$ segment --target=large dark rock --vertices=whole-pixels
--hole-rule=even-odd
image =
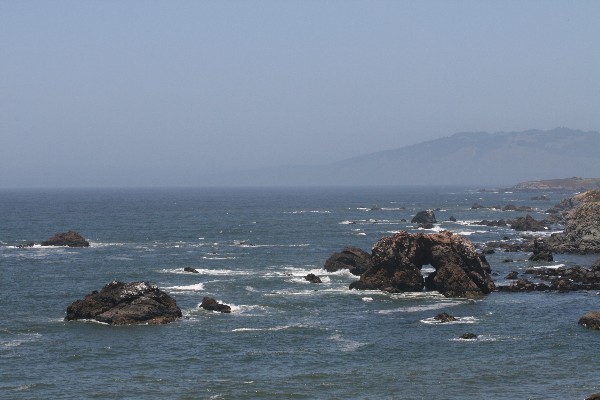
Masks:
[[[88,295],[82,300],[78,300],[68,306],[66,320],[90,319],[114,325],[149,324],[162,324],[172,322],[181,317],[182,314],[174,299],[164,292],[158,289],[157,285],[146,282],[136,282],[126,283],[115,280],[103,287],[99,292],[95,291]]]
[[[65,233],[60,233],[56,234],[47,240],[41,243],[42,246],[58,246],[81,247],[89,247],[90,243],[83,238],[80,234],[74,231],[69,231]]]
[[[576,196],[565,203],[568,204],[574,204],[572,208],[562,214],[565,221],[565,228],[564,232],[552,235],[548,240],[549,245],[553,251],[563,253],[576,253],[583,254],[600,253],[600,190],[593,190]]]
[[[390,292],[421,291],[425,288],[438,291],[448,297],[474,297],[489,293],[495,288],[490,275],[490,267],[484,257],[478,254],[472,242],[458,235],[445,231],[429,235],[421,233],[413,234],[404,231],[391,236],[384,237],[377,242],[373,248],[372,255],[373,266],[360,276],[360,280],[352,283],[349,288],[354,289],[383,290]],[[421,273],[421,268],[426,265],[431,265],[435,270],[424,279]]]
[[[348,269],[350,273],[359,276],[372,266],[372,262],[370,254],[358,248],[352,247],[346,247],[341,253],[335,253],[329,257],[325,263],[324,268],[329,272],[333,272],[344,269]]]
[[[510,221],[511,228],[520,231],[543,231],[547,229],[544,223],[540,221],[535,220],[531,215],[527,215],[524,217],[519,217],[514,220]]]
[[[600,312],[598,311],[592,311],[585,314],[579,319],[578,324],[595,330],[600,330]]]
[[[419,211],[416,215],[416,216],[412,218],[411,223],[426,224],[433,224],[437,222],[436,219],[434,212],[431,210],[428,210],[424,211]]]
[[[231,308],[230,306],[225,304],[219,303],[213,298],[208,297],[204,297],[200,306],[202,308],[210,311],[214,311],[224,313],[231,313]]]

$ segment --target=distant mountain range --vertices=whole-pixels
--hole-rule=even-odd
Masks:
[[[565,128],[557,128],[552,130],[531,130],[520,132],[488,133],[484,132],[460,133],[410,146],[367,154],[320,166],[291,166],[239,172],[212,177],[210,184],[229,185],[286,185],[343,186],[366,185],[423,185],[510,186],[522,181],[541,180],[579,176],[600,176],[600,132],[593,131],[587,132]]]

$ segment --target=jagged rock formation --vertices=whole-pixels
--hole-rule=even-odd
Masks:
[[[69,231],[65,233],[58,233],[53,236],[46,241],[41,243],[42,246],[57,246],[80,247],[89,247],[90,243],[86,240],[78,233],[74,231]]]
[[[373,264],[371,268],[361,275],[360,280],[352,283],[349,288],[354,289],[383,290],[390,292],[421,291],[425,289],[438,291],[448,297],[475,297],[490,293],[494,288],[494,284],[490,276],[490,268],[485,258],[477,253],[472,242],[458,235],[444,231],[439,233],[431,234],[400,232],[392,236],[388,236],[379,240],[373,248],[371,257]],[[424,278],[421,273],[421,268],[426,265],[431,265],[436,270]]]
[[[424,211],[420,211],[412,218],[411,223],[426,224],[433,224],[437,222],[434,212],[431,210],[426,210]]]
[[[181,312],[174,299],[164,292],[158,289],[157,285],[146,282],[136,282],[126,283],[115,280],[103,287],[99,292],[95,291],[88,295],[84,299],[73,302],[67,309],[65,320],[89,319],[114,325],[149,324],[163,324],[175,321],[182,316]]]
[[[358,276],[368,270],[372,265],[371,257],[370,254],[356,247],[345,247],[342,252],[335,253],[329,257],[325,263],[324,268],[329,272],[333,272],[344,269],[348,269],[350,273]]]
[[[528,259],[535,262],[540,261],[549,261],[549,262],[553,261],[553,255],[549,247],[545,241],[541,238],[535,238],[533,246],[533,254]]]

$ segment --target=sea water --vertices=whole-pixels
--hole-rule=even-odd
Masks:
[[[511,204],[534,207],[534,219],[569,194],[551,192],[547,201],[533,201],[531,193],[479,192],[465,188],[210,189],[96,190],[0,190],[0,398],[11,399],[289,399],[484,399],[581,399],[600,390],[600,334],[577,325],[578,318],[587,311],[600,309],[600,298],[596,292],[551,293],[494,293],[477,300],[449,298],[430,292],[398,294],[347,289],[358,278],[345,271],[329,273],[321,268],[328,257],[348,245],[369,251],[377,239],[401,230],[430,233],[444,229],[464,235],[481,248],[486,241],[518,238],[522,233],[503,227],[472,225],[475,221],[525,216],[522,212],[470,208],[475,202],[487,206]],[[185,318],[168,325],[115,327],[88,321],[64,322],[67,305],[114,280],[154,282],[177,300]],[[525,272],[528,254],[498,252],[487,256],[497,284],[508,284],[504,277],[511,271]],[[55,233],[76,230],[92,243],[90,248],[40,247],[17,248],[31,242],[41,243]],[[438,221],[432,230],[420,229],[409,221],[417,211],[433,208]],[[536,266],[590,265],[596,258],[555,254],[555,261]],[[198,308],[205,295],[232,306],[232,314],[214,313]],[[459,320],[448,324],[437,323],[433,317],[444,310]],[[323,284],[311,284],[303,278],[310,272],[322,277]],[[458,339],[467,331],[479,335],[473,340]],[[196,268],[197,274],[183,272],[184,267]]]

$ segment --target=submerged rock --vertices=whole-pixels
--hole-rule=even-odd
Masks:
[[[231,313],[231,308],[230,306],[225,304],[219,303],[213,298],[208,297],[204,297],[200,306],[200,307],[210,311],[214,311],[224,313]]]
[[[585,327],[596,330],[600,330],[600,312],[598,311],[592,311],[585,314],[579,319],[578,324],[579,324]]]
[[[157,285],[146,282],[136,282],[126,283],[115,280],[103,287],[99,292],[95,291],[87,295],[84,299],[73,302],[67,309],[66,320],[90,319],[114,325],[149,324],[163,324],[175,321],[182,316],[181,312],[174,299],[164,292],[158,289]]]
[[[194,273],[198,273],[200,272],[195,269],[196,268],[189,267],[184,267],[184,271],[187,272]]]
[[[381,290],[391,292],[410,292],[421,291],[425,288],[438,291],[448,297],[474,297],[489,293],[495,288],[490,275],[490,268],[484,256],[478,254],[473,243],[461,236],[446,231],[432,234],[402,232],[382,238],[374,245],[371,258],[374,266],[361,275],[360,280],[352,283],[349,288],[356,289]],[[431,265],[435,270],[424,279],[421,273],[421,267]]]
[[[312,283],[322,283],[322,281],[319,277],[312,273],[309,274],[305,276],[305,280],[306,280]]]
[[[80,247],[89,247],[90,243],[78,233],[74,231],[69,231],[65,233],[58,233],[53,236],[46,241],[41,243],[42,246],[57,246]]]
[[[460,339],[471,340],[475,339],[479,336],[473,333],[464,333],[459,337]]]
[[[449,313],[443,312],[434,317],[434,320],[438,321],[442,323],[452,322],[457,321],[457,318],[448,314]]]

